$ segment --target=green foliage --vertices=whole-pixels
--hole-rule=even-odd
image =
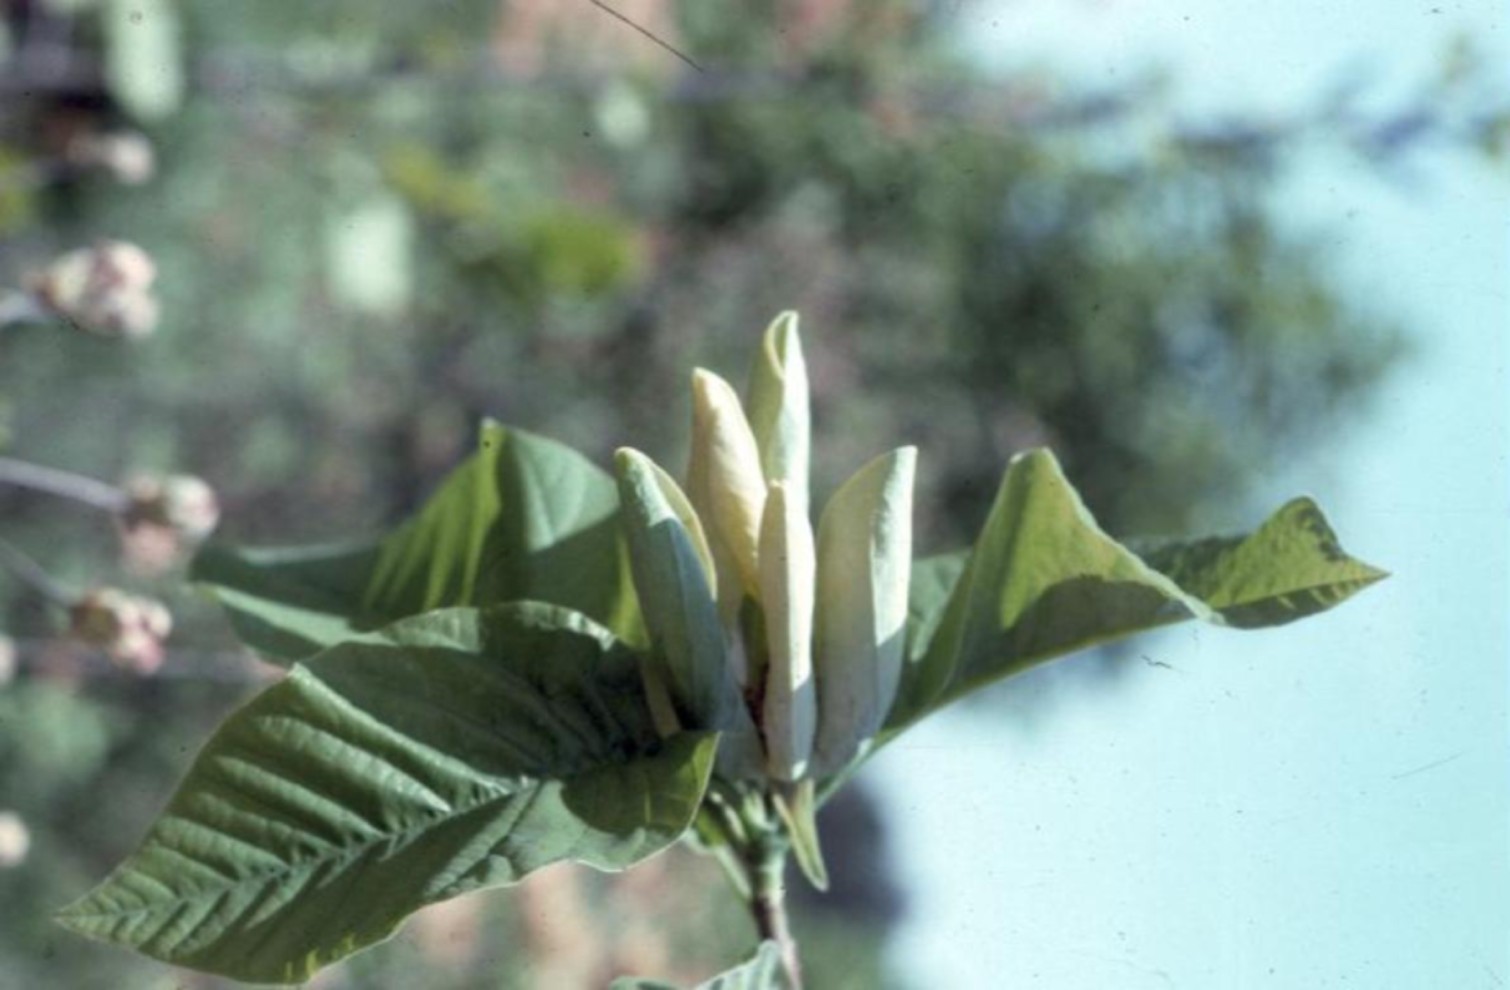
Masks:
[[[30,162],[23,154],[6,145],[0,145],[0,233],[8,233],[23,229],[32,221],[35,210],[35,199],[31,185],[29,170]]]
[[[478,453],[454,470],[415,518],[378,543],[349,547],[245,550],[211,546],[198,557],[192,576],[215,588],[239,634],[257,649],[282,660],[295,661],[398,620],[437,608],[530,599],[572,608],[628,637],[637,637],[639,622],[617,522],[617,501],[612,480],[573,451],[528,433],[485,422]]]
[[[1179,532],[1243,495],[1248,480],[1342,426],[1400,353],[1388,326],[1330,281],[1324,244],[1277,221],[1269,199],[1287,173],[1283,150],[1199,156],[1142,147],[1114,125],[1046,132],[1030,122],[997,127],[996,107],[1013,96],[948,54],[942,21],[913,16],[905,3],[855,4],[826,35],[796,43],[778,5],[678,5],[679,42],[714,70],[685,84],[650,72],[567,79],[573,52],[537,81],[513,63],[478,65],[479,39],[497,36],[495,0],[430,5],[114,3],[97,26],[98,4],[73,4],[85,19],[37,37],[72,37],[83,66],[98,53],[113,65],[100,92],[13,91],[0,174],[0,225],[18,248],[0,259],[9,285],[36,260],[109,231],[146,244],[163,272],[165,322],[157,340],[133,354],[39,332],[14,335],[0,364],[0,392],[14,406],[17,453],[111,478],[139,465],[190,465],[231,496],[228,538],[255,544],[370,532],[413,507],[467,444],[472,422],[488,412],[571,441],[600,463],[624,440],[646,436],[671,451],[665,385],[688,357],[714,363],[750,344],[749,314],[798,304],[826,331],[812,357],[823,423],[814,492],[826,491],[883,443],[918,442],[928,451],[917,525],[925,544],[958,545],[989,506],[999,465],[1015,450],[1050,441],[1109,530]],[[205,697],[177,682],[35,706],[24,677],[5,697],[21,713],[0,723],[0,780],[47,842],[7,900],[16,916],[40,916],[121,851],[122,834],[149,815],[203,732]],[[313,550],[217,549],[198,565],[248,643],[286,661],[374,633],[427,598],[488,586],[463,553],[437,578],[420,540],[390,558],[392,601],[368,603],[377,543]],[[387,198],[413,217],[404,306],[376,317],[343,296],[332,276],[327,234],[357,207]],[[52,171],[37,137],[116,121],[80,115],[86,104],[117,107],[149,123],[161,174],[140,188]],[[0,982],[128,986],[128,963],[75,945],[34,966],[29,926],[6,926]],[[7,525],[81,581],[111,552],[109,534],[31,506],[6,504]],[[907,670],[920,665],[968,557],[949,554],[914,565]],[[635,643],[623,562],[581,608]],[[608,92],[643,117],[638,137],[609,141],[600,123]],[[185,596],[180,643],[214,646],[225,632]],[[1128,545],[1196,598],[1222,594],[1160,554]],[[527,566],[491,590],[558,601]],[[441,527],[437,536],[477,550],[469,535]]]
[[[174,962],[248,979],[298,979],[385,936],[418,907],[567,858],[616,870],[692,833],[722,860],[757,911],[776,898],[788,850],[815,886],[827,887],[814,812],[875,750],[850,708],[867,698],[888,739],[946,703],[1044,660],[1191,617],[1243,628],[1278,625],[1331,607],[1384,575],[1345,554],[1315,504],[1297,499],[1247,537],[1149,545],[1146,560],[1102,531],[1046,449],[1013,458],[985,526],[969,554],[923,561],[910,582],[912,450],[900,471],[861,471],[862,487],[892,509],[861,514],[837,497],[855,580],[820,590],[818,617],[863,591],[855,635],[812,641],[812,616],[783,615],[768,573],[813,589],[811,527],[804,505],[760,540],[761,599],[720,578],[699,513],[670,476],[636,451],[619,452],[619,504],[594,494],[607,480],[567,448],[488,424],[480,453],[455,472],[418,515],[373,549],[253,558],[221,549],[200,564],[250,639],[264,648],[327,646],[224,724],[136,856],[62,917],[74,929]],[[779,638],[821,674],[814,705],[856,741],[833,766],[773,759],[788,726],[771,714],[786,672],[757,653]],[[717,430],[705,430],[700,496],[718,511],[768,496],[752,440],[740,460],[718,446],[748,429],[730,391]],[[569,607],[520,601],[539,591],[566,601],[616,602],[624,563],[617,528],[621,524],[652,641],[631,644]],[[771,620],[764,638],[743,637],[722,621],[754,608]],[[828,654],[837,649],[874,655],[906,645],[904,671]],[[881,616],[907,605],[907,637]],[[807,573],[791,569],[805,530]],[[769,506],[785,498],[785,480],[770,480]],[[410,617],[372,632],[367,624],[384,615]],[[729,733],[692,736],[683,726]],[[765,681],[734,684],[766,669]],[[737,676],[732,652],[748,658]]]
[[[1142,558],[1100,529],[1047,450],[1016,457],[1006,473],[992,511],[972,551],[952,559],[937,559],[920,568],[912,589],[910,663],[888,725],[895,734],[934,709],[990,683],[1057,656],[1178,621],[1197,618],[1243,629],[1281,625],[1334,606],[1386,574],[1345,554],[1321,510],[1308,499],[1292,500],[1249,536],[1151,545]]]
[[[301,666],[230,719],[213,738],[141,848],[98,889],[63,912],[61,920],[83,934],[125,944],[161,959],[252,981],[301,981],[326,964],[387,936],[417,907],[482,886],[513,882],[543,866],[569,858],[603,869],[621,869],[675,842],[693,821],[712,766],[714,737],[686,734],[660,742],[639,688],[636,658],[606,630],[567,610],[532,603],[485,609],[440,610],[390,626],[371,642],[336,646]]]
[[[539,290],[551,295],[598,295],[625,288],[638,273],[641,261],[633,239],[633,230],[621,219],[608,212],[558,207],[532,215],[522,225],[521,235],[527,264],[524,279]]]

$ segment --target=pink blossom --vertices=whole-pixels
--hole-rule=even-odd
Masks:
[[[186,475],[139,475],[128,480],[124,487],[129,500],[120,517],[120,530],[124,555],[129,566],[140,574],[159,574],[173,566],[186,546],[196,544],[211,533],[219,521],[219,504],[213,489],[199,478]]]
[[[82,642],[100,648],[119,666],[137,673],[150,674],[159,669],[164,657],[164,641],[171,631],[172,617],[163,605],[153,600],[131,595],[118,589],[105,587],[86,592],[70,608],[70,634]]]
[[[27,288],[42,309],[80,329],[104,336],[134,339],[146,336],[155,329],[159,312],[157,300],[150,291],[157,272],[151,258],[141,248],[126,242],[104,240],[91,247],[66,253],[27,280]]]

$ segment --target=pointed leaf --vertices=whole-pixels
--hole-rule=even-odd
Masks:
[[[1302,497],[1288,502],[1254,532],[1245,536],[1216,537],[1190,541],[1131,542],[1146,562],[1218,611],[1229,626],[1255,628],[1284,624],[1326,610],[1387,575],[1384,571],[1347,556],[1321,509],[1311,499]]]
[[[908,663],[917,663],[925,653],[942,619],[948,601],[969,558],[969,551],[955,551],[913,561],[909,585],[906,658]]]
[[[406,620],[384,631],[381,642],[339,645],[302,665],[231,717],[213,737],[139,850],[96,889],[63,911],[59,920],[82,934],[131,947],[161,960],[255,982],[303,981],[316,969],[390,935],[405,916],[422,906],[478,887],[510,883],[547,864],[570,859],[608,870],[624,868],[680,838],[697,813],[713,764],[717,737],[690,733],[660,741],[640,693],[634,656],[606,630],[576,613],[532,602],[485,610],[449,609]]]
[[[215,588],[241,637],[254,648],[282,660],[298,660],[359,633],[435,608],[530,599],[561,605],[582,612],[633,641],[639,639],[638,619],[617,521],[617,495],[612,479],[568,447],[488,421],[483,427],[479,452],[451,473],[416,516],[377,544],[336,548],[253,550],[209,546],[195,561],[192,577]]]
[[[892,734],[934,709],[974,689],[1056,656],[1191,617],[1241,627],[1274,626],[1331,607],[1384,575],[1345,555],[1320,510],[1304,498],[1286,505],[1250,537],[1162,545],[1149,551],[1148,562],[1102,532],[1048,451],[1038,450],[1013,459],[982,533],[952,589],[946,608],[931,637],[926,626],[951,565],[939,562],[935,588],[913,590],[915,626],[902,691],[887,721]]]
[[[335,643],[361,638],[387,624],[383,617],[368,612],[361,605],[367,584],[380,552],[380,543],[278,548],[239,548],[213,543],[201,550],[192,564],[191,578],[210,585],[241,640],[268,657],[287,660],[306,658]]]
[[[818,891],[827,891],[829,882],[816,822],[818,803],[814,780],[808,777],[786,791],[776,791],[776,807],[791,840],[794,858],[805,877]]]

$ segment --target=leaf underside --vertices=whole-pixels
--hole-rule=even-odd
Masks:
[[[306,548],[244,549],[212,544],[196,558],[191,577],[214,588],[239,635],[248,645],[279,661],[301,660],[337,643],[362,638],[392,622],[438,608],[526,600],[548,602],[579,611],[633,642],[640,641],[639,620],[618,524],[618,498],[613,480],[569,447],[489,421],[483,424],[478,452],[453,471],[414,517],[383,539],[365,544]]]
[[[485,610],[449,609],[400,622],[369,642],[340,645],[301,665],[230,718],[212,738],[139,850],[101,885],[59,914],[61,922],[85,935],[127,946],[164,961],[255,982],[302,981],[320,967],[390,935],[406,916],[424,905],[484,886],[511,883],[545,865],[569,859],[610,871],[627,867],[679,839],[695,816],[714,763],[716,736],[690,733],[659,741],[639,689],[634,656],[606,630],[576,613],[531,602]]]
[[[1193,617],[1240,629],[1282,625],[1331,608],[1387,574],[1346,554],[1321,510],[1308,497],[1291,500],[1249,535],[1198,540],[1119,543],[1101,530],[1066,479],[1051,452],[1037,449],[1012,460],[982,532],[972,550],[922,560],[915,566],[911,583],[907,663],[898,699],[888,719],[889,735],[968,692],[1051,658]]]

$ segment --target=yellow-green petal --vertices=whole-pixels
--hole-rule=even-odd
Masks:
[[[633,579],[651,641],[656,672],[662,674],[684,728],[719,728],[723,718],[726,668],[725,645],[710,582],[711,563],[696,533],[697,517],[677,485],[644,454],[625,447],[615,457],[625,533],[628,541]]]
[[[905,447],[879,457],[861,469],[833,495],[821,518],[818,537],[817,579],[819,606],[816,622],[815,669],[819,706],[819,723],[814,760],[816,776],[841,770],[879,730],[895,697],[902,669],[912,542],[912,495],[917,449]]]
[[[723,378],[700,368],[693,375],[694,411],[692,462],[689,472],[693,505],[703,518],[711,520],[711,527],[732,561],[746,594],[758,598],[759,573],[757,560],[761,519],[764,511],[767,487],[760,465],[758,447],[736,392]]]
[[[797,781],[806,770],[816,732],[817,706],[812,666],[812,644],[815,597],[815,552],[812,532],[803,503],[782,481],[771,485],[761,531],[760,560],[761,595],[766,623],[768,658],[761,723],[767,756],[767,773],[776,780]]]
[[[768,481],[784,480],[793,494],[807,504],[809,496],[811,422],[808,374],[798,332],[798,314],[788,311],[779,315],[767,330],[753,366],[749,386],[749,418],[759,451],[763,471]]]

